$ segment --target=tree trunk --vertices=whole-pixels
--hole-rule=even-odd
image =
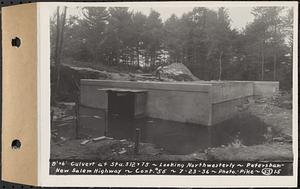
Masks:
[[[184,64],[184,49],[182,49],[181,54],[181,63]]]
[[[138,42],[136,47],[137,57],[137,64],[138,70],[140,68],[139,59],[139,42]]]
[[[58,92],[59,88],[60,79],[61,61],[61,55],[63,48],[63,38],[64,28],[66,17],[66,13],[67,7],[64,7],[64,10],[62,14],[61,23],[58,21],[60,20],[58,17],[57,22],[58,20],[57,24],[58,40],[57,48],[56,67],[57,74],[56,85],[56,92]],[[57,10],[58,16],[59,18],[59,6]]]
[[[262,62],[261,67],[262,65],[261,70],[261,79],[263,82],[264,78],[264,58],[265,60],[264,53],[264,45],[262,45]]]
[[[56,30],[56,39],[55,48],[56,46],[55,53],[55,65],[57,66],[59,62],[58,63],[59,59],[58,61],[59,54],[59,50],[60,36],[59,37],[60,29],[59,25],[60,21],[60,9],[58,5],[57,10],[57,18],[56,23],[57,21]]]
[[[276,51],[273,58],[274,62],[273,68],[274,66],[273,75],[273,80],[276,81],[276,68],[277,58]]]
[[[273,64],[273,79],[275,82],[276,78],[276,72],[277,56],[277,49],[276,51],[277,45],[277,23],[275,23],[274,30],[274,36],[275,34],[274,39],[275,37],[274,49]]]
[[[67,7],[64,7],[64,10],[62,16],[60,34],[59,33],[60,37],[60,41],[59,44],[60,42],[59,47],[60,47],[59,56],[59,60],[60,62],[61,55],[63,48],[62,50],[64,38],[63,34],[64,36],[64,31],[66,19]]]
[[[219,61],[219,80],[223,79],[222,78],[222,59],[223,51],[220,52]]]
[[[59,34],[60,27],[59,26],[60,20],[60,16],[59,14],[60,10],[59,6],[57,6],[57,10],[56,14],[57,18],[56,23],[57,21],[56,30],[56,37],[55,46],[54,65],[54,72],[55,74],[53,79],[54,85],[53,91],[54,93],[53,102],[55,103],[57,98],[58,86],[58,70],[59,58],[58,60],[59,54],[59,37],[60,37]]]
[[[261,69],[262,69],[261,72],[261,79],[263,82],[264,78],[264,70],[265,58],[265,54],[263,53],[265,53],[264,49],[265,45],[265,31],[266,33],[265,29],[263,32],[263,36],[261,50],[262,61],[261,66],[262,66]]]
[[[149,57],[148,52],[145,52],[145,66],[144,64],[145,68],[147,68],[149,60]]]

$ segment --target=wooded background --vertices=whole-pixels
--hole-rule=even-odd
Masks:
[[[184,63],[196,77],[202,80],[253,80],[280,81],[280,89],[290,90],[292,86],[293,32],[293,9],[286,7],[254,7],[251,12],[254,16],[253,22],[247,24],[243,30],[239,31],[231,27],[229,14],[227,9],[223,7],[213,10],[203,7],[197,7],[179,17],[174,14],[163,23],[159,13],[152,9],[149,15],[131,10],[127,7],[87,7],[77,8],[82,14],[67,16],[68,7],[57,7],[55,14],[50,18],[51,34],[51,63],[56,66],[72,61],[80,62],[80,66],[101,65],[108,67],[117,67],[125,71],[151,73],[156,70],[158,66],[174,63]]]

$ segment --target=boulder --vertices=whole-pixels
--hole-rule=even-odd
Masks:
[[[184,64],[178,63],[172,63],[172,64],[165,66],[161,66],[157,68],[155,72],[156,74],[156,78],[163,81],[195,81],[199,80],[198,78],[194,76],[191,72]]]

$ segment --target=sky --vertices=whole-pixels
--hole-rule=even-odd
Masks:
[[[239,30],[245,27],[247,23],[252,22],[254,18],[251,12],[252,7],[230,7],[226,8],[228,9],[229,16],[231,20],[231,24],[232,28],[239,29]],[[181,17],[183,14],[193,10],[193,7],[171,7],[173,8],[165,7],[156,7],[152,9],[160,13],[162,20],[164,21],[169,18],[174,13],[177,17]],[[150,13],[151,8],[145,7],[140,7],[137,9],[132,9],[135,11],[139,11],[147,15]],[[210,7],[210,9],[216,10],[219,8],[214,8]]]
[[[226,7],[228,10],[229,16],[231,20],[231,27],[237,29],[237,30],[241,30],[248,24],[246,23],[252,22],[254,18],[251,12],[252,7]],[[195,7],[171,7],[173,8],[167,7],[157,7],[157,6],[152,8],[150,7],[137,7],[131,8],[129,9],[135,12],[141,12],[144,14],[149,15],[149,14],[151,10],[152,9],[160,13],[161,17],[163,21],[167,20],[174,13],[177,17],[181,17],[184,13],[191,11]],[[74,7],[68,7],[68,15],[76,15],[80,14],[80,12],[78,8]],[[215,7],[209,7],[209,9],[217,10],[219,8]],[[55,9],[51,10],[55,12]]]

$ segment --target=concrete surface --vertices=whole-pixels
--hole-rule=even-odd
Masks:
[[[146,115],[149,117],[162,119],[181,122],[192,123],[210,126],[219,123],[235,116],[239,110],[239,108],[244,102],[244,100],[255,95],[271,96],[273,94],[278,90],[279,82],[236,81],[210,81],[182,82],[150,82],[105,80],[85,79],[81,79],[81,104],[85,106],[102,109],[107,108],[107,95],[105,91],[98,89],[109,88],[118,88],[131,89],[146,90],[147,92]]]
[[[182,122],[194,123],[208,125],[209,123],[209,111],[199,111],[199,106],[202,109],[206,109],[211,106],[208,100],[209,96],[210,84],[206,84],[200,85],[196,83],[187,83],[183,82],[178,83],[154,82],[142,82],[120,81],[98,80],[89,80],[85,79],[81,81],[81,104],[89,107],[100,108],[107,107],[107,102],[102,99],[107,99],[107,95],[97,89],[111,87],[133,89],[139,89],[148,90],[147,94],[146,113],[149,117]]]
[[[253,84],[253,92],[255,96],[259,96],[270,97],[274,94],[279,91],[279,82],[277,81],[254,81]]]

